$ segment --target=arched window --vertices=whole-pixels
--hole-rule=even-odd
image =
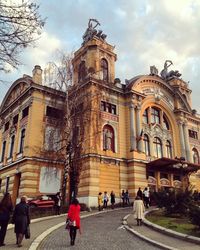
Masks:
[[[157,108],[153,108],[152,106],[151,111],[151,123],[155,123],[160,124],[160,112]]]
[[[143,140],[144,142],[144,146],[145,154],[149,156],[150,154],[150,144],[148,135],[144,134]]]
[[[168,158],[172,158],[172,148],[171,143],[168,139],[166,142],[166,153]]]
[[[15,140],[15,136],[14,134],[11,138],[10,145],[10,150],[9,157],[10,159],[13,155],[14,145]]]
[[[21,133],[20,142],[20,146],[19,153],[23,153],[24,149],[25,133],[25,129],[22,129]]]
[[[197,164],[199,163],[199,156],[198,152],[196,148],[193,148],[192,150],[193,162]]]
[[[85,61],[82,61],[79,66],[78,73],[78,82],[83,82],[81,81],[85,80],[86,74],[86,70]]]
[[[102,77],[103,82],[104,81],[108,81],[108,63],[106,59],[102,59],[101,62]]]
[[[169,130],[169,124],[165,115],[163,115],[163,128],[167,130]]]
[[[103,128],[103,150],[110,150],[114,152],[115,152],[115,142],[114,129],[109,125],[105,125]]]
[[[161,140],[157,137],[155,137],[153,142],[154,146],[154,156],[158,158],[161,158],[163,154],[162,153],[162,144]]]
[[[143,122],[147,124],[148,124],[148,108],[146,109],[145,110],[143,114]]]

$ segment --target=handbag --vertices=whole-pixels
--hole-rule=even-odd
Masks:
[[[74,226],[75,228],[76,224],[76,221],[74,221],[76,220],[72,221],[68,218],[66,221],[66,224],[65,229],[69,229],[71,227],[69,226]]]
[[[28,225],[25,232],[25,239],[30,239],[30,226]]]

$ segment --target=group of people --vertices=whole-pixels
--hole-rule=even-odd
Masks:
[[[140,226],[142,225],[142,221],[144,218],[144,216],[145,208],[149,208],[150,204],[150,192],[148,187],[144,187],[146,188],[142,191],[140,187],[139,188],[137,192],[137,195],[133,204],[133,212],[134,216],[137,221],[137,225]]]
[[[109,195],[108,194],[106,190],[102,195],[102,192],[99,192],[98,197],[98,207],[99,211],[100,211],[105,208],[107,208],[109,200],[110,198],[111,208],[114,209],[115,203],[115,194],[112,190],[109,197]]]
[[[27,203],[27,199],[26,196],[22,196],[21,199],[20,203],[18,203],[15,207],[14,212],[13,209],[13,205],[10,193],[6,193],[2,199],[0,203],[0,247],[5,245],[5,239],[7,228],[12,212],[13,212],[12,221],[12,222],[15,226],[14,227],[14,231],[16,235],[16,243],[18,247],[22,247],[22,241],[24,237],[25,233],[26,235],[28,230],[29,231],[30,218],[29,207]]]
[[[122,202],[122,206],[127,205],[131,204],[130,203],[129,194],[128,190],[126,190],[126,193],[123,189],[121,195]]]
[[[110,196],[107,191],[103,192],[105,193],[99,192],[98,197],[98,205],[99,211],[100,211],[105,208],[107,208],[108,204],[109,200],[111,204],[111,208],[114,209],[115,204],[116,200],[115,199],[115,194],[112,190],[110,194]],[[121,195],[122,202],[122,206],[129,205],[130,203],[129,193],[128,190],[124,191],[123,189]]]
[[[137,192],[137,196],[139,196],[144,203],[144,206],[147,208],[149,208],[150,204],[150,192],[148,187],[144,187],[146,188],[142,191],[140,187],[139,188]]]

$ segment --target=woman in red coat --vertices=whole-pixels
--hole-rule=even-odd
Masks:
[[[69,208],[67,219],[69,219],[71,221],[70,226],[69,232],[71,241],[71,245],[74,245],[75,243],[75,241],[77,229],[79,229],[79,232],[81,232],[80,229],[80,207],[79,203],[77,199],[74,199],[72,203]]]

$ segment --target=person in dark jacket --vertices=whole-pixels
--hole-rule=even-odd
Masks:
[[[115,195],[113,191],[112,190],[110,195],[111,201],[111,208],[114,209],[115,201]]]
[[[12,205],[11,195],[8,193],[6,193],[0,203],[0,235],[0,247],[5,245],[4,241],[7,229],[8,224],[10,217],[10,215],[13,209],[13,203]]]
[[[142,200],[143,198],[143,193],[140,187],[139,188],[137,192],[137,196],[139,196]]]
[[[16,238],[17,240],[16,244],[20,247],[23,245],[21,244],[27,229],[30,223],[30,219],[29,206],[27,203],[27,198],[26,196],[22,196],[21,198],[21,202],[20,203],[16,205],[13,216],[13,221],[15,225],[15,229],[14,230],[16,234]]]

